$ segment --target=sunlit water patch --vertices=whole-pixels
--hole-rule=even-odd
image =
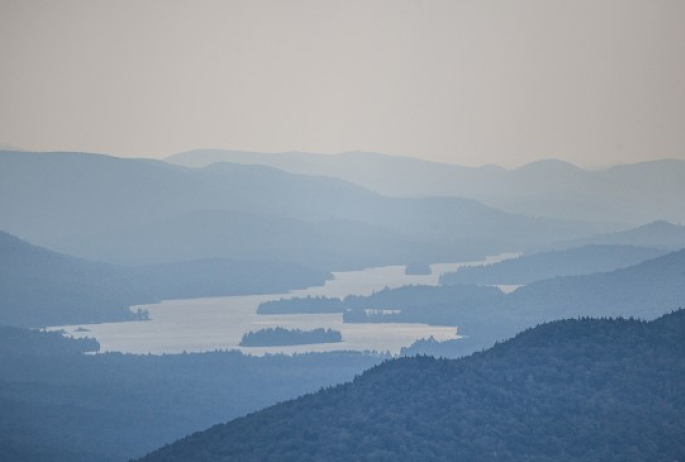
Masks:
[[[508,294],[509,294],[515,291],[519,288],[523,286],[521,285],[515,285],[508,284],[504,285],[496,285],[503,293]]]
[[[334,278],[323,285],[281,294],[221,297],[164,301],[158,304],[139,305],[149,311],[150,321],[141,321],[85,325],[88,331],[79,330],[83,325],[54,327],[50,329],[62,329],[75,337],[94,337],[101,343],[101,351],[113,351],[146,354],[214,351],[218,349],[238,349],[250,354],[320,352],[342,350],[389,352],[395,354],[418,339],[432,336],[437,340],[456,339],[456,331],[454,327],[398,323],[343,323],[342,314],[259,315],[256,311],[261,302],[283,298],[312,296],[341,297],[349,295],[368,295],[386,287],[393,288],[412,284],[437,285],[441,275],[463,266],[490,263],[513,257],[515,254],[503,254],[478,262],[431,265],[432,275],[406,275],[404,266],[379,267],[356,271],[334,273]],[[342,333],[343,341],[338,343],[269,347],[239,347],[243,334],[257,329],[278,326],[290,329],[332,328]]]

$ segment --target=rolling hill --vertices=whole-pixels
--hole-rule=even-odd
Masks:
[[[398,264],[416,258],[424,259],[459,258],[467,255],[476,256],[478,252],[469,252],[465,246],[457,247],[445,255],[443,247],[427,245],[416,239],[411,239],[378,226],[345,220],[330,219],[314,222],[273,215],[256,215],[251,213],[221,210],[201,210],[176,215],[122,231],[117,230],[96,235],[61,240],[58,248],[76,252],[88,258],[123,264],[167,263],[192,259],[217,258],[274,260],[296,262],[310,267],[344,269],[382,264]]]
[[[126,267],[90,261],[65,255],[32,245],[0,230],[0,325],[36,327],[67,324],[133,320],[139,317],[128,309],[130,305],[156,302],[165,299],[264,293],[277,293],[323,283],[329,274],[293,264],[273,261],[242,261],[214,259],[135,267]]]
[[[641,262],[665,254],[667,250],[621,245],[593,245],[589,244],[582,247],[565,250],[536,253],[527,255],[497,263],[483,266],[464,267],[453,273],[447,273],[441,277],[441,283],[445,284],[518,285],[524,285],[534,281],[563,276],[569,276],[611,271],[624,267],[632,266]]]
[[[671,310],[685,307],[685,249],[611,272],[577,276],[562,277],[534,282],[519,289],[507,296],[507,305],[510,310],[514,310],[517,316],[532,317],[539,322],[567,317],[588,316],[636,316],[646,319],[653,319]]]
[[[561,249],[592,244],[595,245],[616,245],[646,247],[669,250],[679,250],[685,247],[685,226],[674,224],[664,220],[659,220],[640,226],[621,231],[600,234],[579,239],[554,244],[553,247]]]
[[[591,319],[559,321],[528,330],[490,350],[459,360],[440,360],[423,356],[389,361],[362,374],[352,382],[289,401],[187,437],[142,458],[143,462],[263,461],[375,461],[418,460],[427,461],[474,460],[532,461],[543,460],[574,461],[679,460],[685,456],[685,443],[680,436],[685,430],[684,412],[685,354],[685,311],[679,311],[654,321]]]
[[[131,320],[135,318],[128,308],[135,303],[155,302],[126,283],[125,273],[109,265],[81,260],[34,246],[4,232],[0,232],[0,313],[0,325],[30,326],[35,327],[76,322],[82,323]]]

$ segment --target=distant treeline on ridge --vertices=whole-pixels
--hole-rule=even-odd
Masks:
[[[342,334],[338,330],[318,328],[311,330],[292,329],[287,329],[281,327],[267,328],[249,332],[244,334],[239,346],[251,347],[266,346],[280,346],[310,344],[325,343],[336,343],[342,341]]]
[[[264,302],[259,305],[257,311],[258,314],[302,314],[339,313],[343,311],[343,303],[341,299],[318,296],[314,297],[309,296],[302,298],[292,298],[273,300]]]

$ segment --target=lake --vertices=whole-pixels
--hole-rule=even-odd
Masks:
[[[457,338],[456,328],[423,324],[389,323],[343,323],[342,314],[258,315],[256,311],[259,304],[265,301],[284,298],[312,296],[339,297],[350,295],[367,295],[387,287],[391,288],[414,284],[437,285],[440,276],[446,272],[454,271],[460,267],[492,263],[517,256],[517,254],[502,254],[477,262],[431,264],[432,275],[405,275],[405,266],[394,266],[370,268],[364,270],[332,273],[334,277],[323,285],[281,294],[235,296],[164,301],[156,304],[134,306],[149,310],[150,321],[142,321],[51,327],[50,330],[62,330],[75,337],[95,337],[100,343],[102,352],[112,351],[142,354],[153,354],[212,351],[219,349],[238,349],[247,354],[262,355],[269,353],[282,353],[286,354],[343,350],[388,352],[395,354],[418,339],[432,337],[441,341]],[[337,343],[268,347],[239,347],[243,333],[257,329],[277,326],[293,329],[333,328],[342,332],[343,342]]]

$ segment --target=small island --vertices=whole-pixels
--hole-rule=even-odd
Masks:
[[[432,270],[429,264],[423,263],[415,263],[405,266],[405,275],[428,275],[432,274]]]
[[[318,328],[311,330],[289,329],[278,327],[257,330],[248,332],[243,335],[239,346],[250,347],[283,346],[326,343],[337,343],[342,341],[342,334],[338,330]]]

